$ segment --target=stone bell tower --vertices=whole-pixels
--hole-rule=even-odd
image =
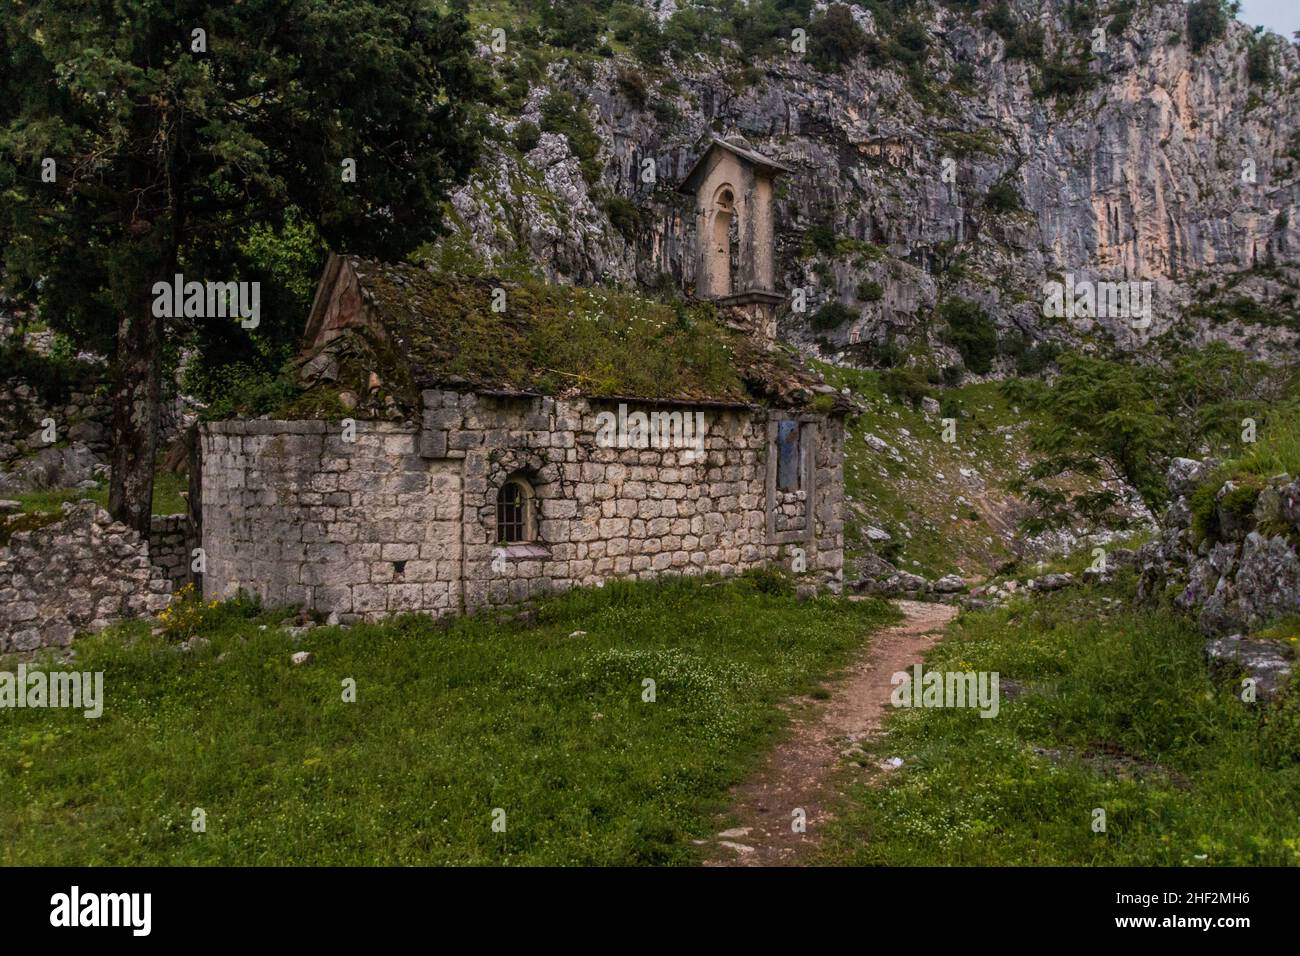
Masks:
[[[775,177],[789,168],[753,150],[742,136],[714,137],[678,188],[682,192],[694,196],[696,224],[696,294],[716,301],[719,305],[740,310],[749,318],[754,334],[768,344],[775,341],[777,309],[784,298],[774,290],[773,194]]]

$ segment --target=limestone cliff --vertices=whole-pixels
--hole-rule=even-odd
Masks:
[[[1260,40],[1238,22],[1198,53],[1188,43],[1185,3],[1145,0],[1123,14],[1104,11],[1081,29],[1067,0],[1020,0],[1010,5],[1019,23],[1044,30],[1040,57],[1014,56],[980,11],[959,11],[929,1],[915,7],[927,41],[920,80],[901,63],[863,55],[835,71],[817,70],[807,57],[788,51],[738,70],[732,60],[676,52],[664,69],[644,68],[623,56],[552,58],[520,111],[498,110],[492,117],[500,138],[473,179],[454,199],[457,234],[435,252],[448,267],[482,260],[490,270],[537,269],[555,281],[692,288],[692,210],[673,191],[709,134],[736,132],[795,171],[782,182],[777,201],[778,289],[807,289],[807,307],[784,318],[783,334],[824,356],[865,363],[914,350],[941,365],[957,362],[934,306],[948,296],[978,302],[1005,342],[1111,342],[1130,350],[1166,333],[1192,343],[1224,338],[1261,357],[1294,354],[1300,325],[1300,61],[1292,44],[1274,37],[1271,80],[1248,76],[1248,49]],[[1044,318],[1044,281],[1068,279],[1151,281],[1152,311],[1149,328],[1122,319]],[[598,138],[598,151],[580,161],[572,132],[549,132],[544,107],[559,91],[569,91]],[[851,14],[868,36],[884,39],[871,12],[853,6]],[[493,53],[485,44],[482,55],[501,66],[520,52]],[[1004,349],[994,371],[1012,364]],[[828,301],[848,308],[819,313]]]

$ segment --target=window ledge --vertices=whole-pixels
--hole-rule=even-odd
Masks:
[[[536,543],[515,543],[507,545],[496,545],[493,550],[493,559],[502,558],[509,560],[522,560],[548,558],[552,555],[550,549],[544,545]]]

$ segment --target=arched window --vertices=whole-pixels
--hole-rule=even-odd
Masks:
[[[729,295],[732,290],[732,279],[731,260],[733,255],[732,240],[732,232],[735,227],[735,206],[734,193],[730,185],[724,185],[717,191],[714,202],[712,227],[713,231],[712,244],[708,251],[711,282],[710,294],[722,296]]]
[[[497,539],[499,543],[510,544],[533,541],[533,493],[531,487],[523,478],[510,478],[502,485],[497,494]]]

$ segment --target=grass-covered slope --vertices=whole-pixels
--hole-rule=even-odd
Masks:
[[[851,563],[869,551],[886,558],[902,569],[934,578],[951,572],[970,577],[984,577],[1015,558],[1046,558],[1062,538],[1029,539],[1019,527],[1029,508],[1011,485],[1032,463],[1028,432],[1033,414],[1009,401],[994,381],[938,390],[943,407],[929,412],[900,392],[896,374],[817,365],[829,385],[850,389],[851,398],[863,408],[863,414],[849,418],[845,443],[846,555]],[[943,418],[956,419],[955,442],[945,442]],[[889,533],[889,541],[869,541],[869,527]]]
[[[983,719],[975,709],[898,710],[889,720],[889,736],[874,746],[868,766],[889,757],[902,757],[902,768],[856,786],[825,848],[825,861],[850,864],[1067,865],[1300,865],[1300,820],[1295,809],[1300,786],[1300,717],[1295,693],[1262,711],[1231,696],[1236,684],[1212,681],[1194,625],[1169,612],[1135,613],[1126,610],[1128,580],[1108,589],[1077,589],[1016,604],[1007,609],[963,615],[929,656],[926,669],[998,672],[1005,698],[996,717]],[[1286,625],[1288,641],[1300,641],[1300,618]],[[1104,811],[1105,832],[1093,830],[1097,809]]]
[[[542,606],[531,625],[467,618],[441,628],[417,616],[377,626],[312,629],[296,644],[274,616],[234,603],[211,608],[187,604],[167,612],[169,636],[151,637],[147,626],[126,627],[78,643],[78,669],[105,672],[105,712],[97,721],[69,711],[7,709],[0,729],[0,864],[575,864],[687,863],[697,859],[690,839],[707,835],[729,785],[743,777],[786,719],[777,702],[811,688],[896,614],[879,602],[797,601],[774,576],[756,576],[729,583],[685,579],[577,592]],[[197,634],[211,641],[186,655],[177,651],[175,638]],[[290,654],[310,649],[314,663],[291,667]],[[206,833],[191,829],[195,807],[206,812]],[[497,808],[505,811],[505,832],[492,829]],[[355,703],[342,700],[348,679],[355,681]],[[654,701],[646,701],[647,679],[654,681]]]

